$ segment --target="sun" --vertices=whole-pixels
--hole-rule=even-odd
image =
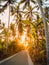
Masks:
[[[24,43],[25,41],[26,36],[26,32],[25,31],[21,37],[21,43]]]
[[[26,48],[28,45],[28,41],[26,40],[27,36],[27,32],[23,32],[23,35],[21,36],[20,43],[24,45]]]

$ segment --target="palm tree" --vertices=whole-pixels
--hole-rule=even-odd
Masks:
[[[3,1],[3,3],[6,2],[6,4],[2,5],[1,4],[0,7],[2,6],[2,8],[0,10],[0,12],[3,12],[7,7],[8,5],[9,7],[9,16],[8,23],[8,27],[9,29],[10,19],[10,11],[11,7],[10,4],[14,4],[13,3],[17,1],[15,0],[4,0],[0,0],[1,3]]]
[[[3,36],[5,40],[6,48],[8,48],[9,38],[10,34],[8,30],[8,28],[4,28],[2,32]]]
[[[14,7],[13,8],[11,12],[12,12],[12,15],[15,15],[16,21],[16,26],[18,26],[18,31],[19,33],[18,38],[20,34],[21,35],[23,32],[23,24],[21,23],[22,19],[22,14],[20,14],[25,12],[21,11],[20,10],[20,6],[18,2],[18,5]]]
[[[21,0],[19,4],[25,3],[23,7],[24,10],[27,6],[29,7],[30,6],[30,2],[36,3],[35,2],[34,0]]]
[[[17,24],[19,20],[20,22],[22,18],[21,12],[22,13],[24,12],[20,11],[20,6],[18,2],[18,6],[17,4],[14,8],[13,6],[13,11],[10,12],[14,13],[16,18],[16,19]]]
[[[47,24],[45,16],[41,5],[40,0],[37,0],[39,7],[40,8],[43,20],[45,31],[46,40],[46,44],[47,54],[48,57],[47,58],[48,60],[47,65],[49,65],[49,35],[47,34],[49,34],[47,30]]]
[[[32,0],[21,0],[19,4],[25,3],[23,7],[24,10],[27,6],[27,10],[26,8],[27,12],[26,10],[24,17],[25,15],[26,19],[32,22],[33,18],[33,15],[37,15],[38,12],[35,11],[35,13],[33,10],[38,7],[37,5],[32,8],[30,2],[34,3],[35,5],[36,1]],[[29,25],[29,27],[30,27],[30,26]]]
[[[16,33],[16,28],[15,24],[12,24],[11,22],[10,29],[12,33],[11,33],[13,37],[13,41],[15,39]]]
[[[9,38],[10,34],[8,28],[4,28],[6,27],[2,28],[2,32],[0,33],[0,37],[2,40],[3,38],[5,43],[6,49],[6,54],[7,52],[9,42]]]
[[[23,0],[22,1],[20,1],[20,3],[19,2],[17,7],[14,7],[14,9],[12,9],[12,13],[14,13],[15,14],[16,13],[16,22],[18,22],[18,29],[21,34],[23,30],[23,28],[22,28],[22,23],[21,23],[22,16],[21,13],[24,13],[26,17],[26,19],[29,19],[30,21],[32,21],[32,17],[33,16],[32,13],[34,13],[37,14],[38,12],[32,12],[32,10],[34,10],[37,6],[34,7],[33,8],[30,6],[30,0],[28,0],[27,1],[25,0],[26,3],[29,5],[24,5],[24,7],[27,7],[28,6],[29,11],[24,12],[24,11],[20,11],[19,7],[21,3],[24,3],[24,1]],[[33,2],[35,3],[33,0],[31,0]],[[13,11],[13,10],[15,10]],[[22,1],[23,1],[23,2]],[[25,14],[26,13],[26,14]]]
[[[33,0],[22,0],[18,3],[20,4],[25,3],[23,7],[24,10],[27,6],[27,10],[25,16],[27,15],[27,17],[25,18],[32,20],[32,15],[33,17],[32,13],[34,12],[31,11],[37,7],[38,6],[36,6],[32,8],[30,2],[33,2],[34,4],[37,3]]]
[[[33,7],[29,6],[27,9],[27,12],[26,10],[24,17],[25,15],[26,19],[31,21],[34,20],[34,15],[37,16],[38,12],[37,12],[33,10],[39,7],[37,5]]]

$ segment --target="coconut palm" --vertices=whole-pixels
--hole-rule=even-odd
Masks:
[[[18,26],[18,29],[20,36],[23,32],[23,26],[21,22],[22,20],[22,13],[25,13],[22,11],[20,11],[20,7],[18,2],[18,6],[17,4],[16,6],[12,8],[11,13],[12,11],[12,15],[14,15],[16,19],[16,26]]]
[[[4,7],[7,7],[8,4],[12,4],[17,0],[0,0],[0,7],[1,7],[3,8],[0,8],[0,10],[5,10],[5,8]],[[5,1],[5,4],[3,6],[2,1],[4,3]]]
[[[47,30],[47,24],[45,16],[41,5],[40,0],[37,0],[39,7],[40,8],[43,20],[45,31],[46,40],[46,44],[47,48],[46,46],[47,50],[47,55],[48,57],[47,56],[48,60],[47,65],[49,65],[49,35],[47,34],[49,34]]]
[[[16,28],[15,24],[10,23],[12,24],[10,24],[10,29],[12,33],[11,34],[13,37],[13,41],[15,39],[16,33]]]
[[[24,4],[23,9],[25,9],[26,8],[27,11],[25,12],[25,15],[24,15],[26,17],[26,19],[32,22],[34,16],[33,15],[37,15],[38,12],[35,11],[35,12],[33,10],[38,7],[37,5],[33,7],[32,8],[30,2],[34,3],[35,4],[36,2],[34,0],[21,0],[19,4],[26,3]],[[26,7],[27,7],[27,8]]]
[[[34,0],[21,0],[19,4],[25,3],[23,7],[24,10],[27,6],[29,7],[30,6],[30,2],[36,3],[35,2]]]
[[[1,8],[0,9],[0,12],[3,12],[7,7],[8,5],[9,7],[9,16],[8,23],[8,27],[9,29],[10,19],[10,11],[11,7],[10,4],[14,4],[12,3],[16,2],[16,0],[0,0],[0,2],[3,2],[3,3],[6,2],[3,6],[2,3],[1,3],[0,7],[3,7]]]
[[[37,3],[33,0],[22,0],[18,3],[20,4],[25,3],[23,7],[24,10],[27,6],[27,10],[25,15],[27,15],[27,17],[25,18],[32,20],[32,10],[36,7],[38,6],[36,6],[32,8],[30,2]]]
[[[38,12],[33,10],[39,7],[37,5],[33,7],[30,6],[28,7],[26,12],[24,16],[26,17],[26,19],[31,21],[34,20],[34,15],[37,16]]]

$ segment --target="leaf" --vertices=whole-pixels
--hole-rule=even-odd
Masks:
[[[4,11],[7,7],[8,1],[6,4],[2,6],[1,4],[2,8],[0,9],[0,13],[4,12]]]
[[[19,5],[15,8],[18,10],[19,10]]]
[[[27,20],[22,20],[21,22],[25,24],[29,24],[29,25],[33,26],[33,23],[31,21]]]
[[[41,50],[43,51],[40,51],[41,56],[45,51],[46,50]]]
[[[33,2],[34,4],[37,3],[33,0],[30,1]]]
[[[36,8],[38,8],[38,5],[35,6],[31,9],[34,10]]]
[[[23,7],[23,11],[26,7],[27,5],[27,2],[26,2]]]
[[[0,51],[2,49],[2,45],[0,43]]]
[[[19,4],[21,4],[25,2],[27,0],[21,0]]]

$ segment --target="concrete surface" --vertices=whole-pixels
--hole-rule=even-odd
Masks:
[[[23,50],[25,51],[22,51],[8,58],[1,61],[0,60],[0,65],[33,65],[33,62],[32,62],[30,57],[27,51]]]

